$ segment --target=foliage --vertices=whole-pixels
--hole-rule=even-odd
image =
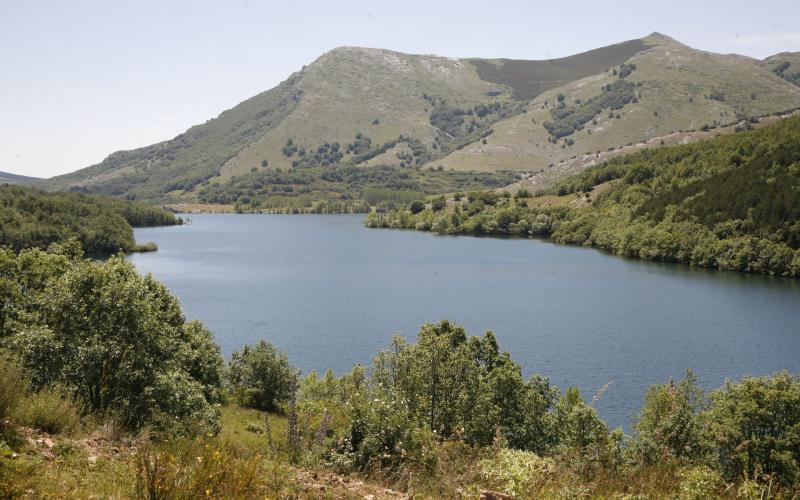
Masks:
[[[75,404],[63,388],[56,386],[44,388],[38,391],[32,390],[30,378],[19,363],[0,350],[0,441],[9,430],[3,422],[9,421],[15,424],[34,428],[50,433],[68,433],[75,430],[79,427],[81,410],[79,405]]]
[[[720,389],[711,394],[712,406],[708,412],[710,431],[721,472],[727,480],[750,479],[766,482],[777,481],[786,486],[800,485],[800,377],[783,372],[770,377],[745,377],[737,383],[729,381]]]
[[[0,351],[0,422],[4,421],[10,417],[19,404],[24,399],[29,387],[29,381],[22,370],[19,364],[14,362]]]
[[[546,379],[538,377],[525,381],[517,364],[505,353],[501,352],[493,334],[487,331],[482,337],[468,337],[464,329],[446,321],[422,326],[416,343],[407,343],[401,336],[396,336],[389,350],[381,352],[374,360],[370,378],[356,373],[350,376],[350,390],[344,391],[350,422],[343,445],[337,451],[350,456],[353,467],[364,469],[377,464],[385,467],[398,465],[409,459],[422,460],[426,443],[435,438],[463,439],[467,443],[485,446],[491,444],[499,433],[512,447],[543,451],[555,445],[552,439],[550,410],[556,398],[556,391]]]
[[[544,123],[544,126],[554,139],[558,139],[571,135],[577,130],[581,130],[585,124],[589,122],[606,109],[613,111],[620,109],[627,104],[637,100],[634,83],[623,80],[621,76],[617,81],[603,86],[601,94],[585,101],[572,106],[557,106],[551,109],[551,114],[553,121]]]
[[[240,446],[214,438],[202,437],[189,440],[176,440],[160,445],[150,445],[139,451],[135,457],[136,473],[135,497],[147,499],[184,499],[209,497],[220,498],[250,498],[255,496],[274,498],[293,496],[287,465],[275,462]]]
[[[772,125],[695,144],[648,150],[613,160],[591,169],[556,188],[559,193],[586,190],[599,183],[617,179],[597,202],[557,228],[552,236],[555,241],[596,246],[625,256],[685,263],[701,266],[795,277],[800,274],[800,151],[796,138],[800,131],[800,118],[788,118]]]
[[[796,85],[800,86],[800,71],[793,71],[789,68],[794,65],[788,61],[784,61],[772,70],[777,74],[777,75]]]
[[[526,202],[516,203],[496,193],[490,192],[472,192],[467,199],[454,203],[451,211],[441,204],[441,199],[432,199],[431,208],[426,209],[422,202],[411,203],[408,210],[396,209],[385,213],[371,212],[365,220],[365,226],[373,228],[412,228],[446,234],[464,234],[507,235],[527,237],[546,236],[550,235],[558,225],[573,216],[572,211],[566,207],[546,207],[528,206]]]
[[[0,343],[19,358],[30,374],[34,391],[58,383],[90,411],[101,414],[112,414],[131,430],[151,425],[177,432],[203,432],[217,429],[219,393],[222,364],[220,353],[209,332],[197,322],[186,323],[178,302],[163,285],[150,276],[142,276],[121,255],[96,263],[27,249],[18,255],[0,250],[0,280],[4,285],[0,298]]]
[[[707,452],[703,434],[703,428],[699,414],[704,410],[706,405],[702,390],[697,384],[696,374],[688,369],[684,379],[677,384],[671,381],[667,384],[651,386],[645,397],[645,403],[635,421],[636,438],[628,450],[637,462],[644,464],[653,464],[674,459],[692,461],[704,458]]]
[[[715,496],[724,483],[719,473],[706,466],[695,466],[682,471],[680,475],[680,484],[679,486],[680,498],[701,500],[707,498]]]
[[[299,168],[285,171],[261,170],[240,176],[225,185],[211,184],[199,190],[199,200],[204,203],[240,204],[243,211],[288,211],[324,213],[368,212],[371,206],[389,209],[423,198],[427,195],[463,189],[478,189],[504,186],[516,180],[516,176],[510,172],[479,173],[444,171],[423,171],[418,169],[384,165],[358,166],[343,163],[336,166]],[[417,159],[425,162],[424,151],[420,150]]]
[[[28,394],[23,404],[18,405],[12,416],[15,423],[53,434],[68,434],[78,429],[80,425],[81,408],[73,402],[65,389],[58,386],[46,387],[36,392]]]
[[[460,148],[470,143],[486,137],[492,133],[491,125],[500,120],[523,112],[524,106],[519,102],[494,99],[487,103],[482,103],[466,109],[441,103],[434,107],[430,114],[430,124],[439,131],[434,143],[434,148],[444,154]],[[416,158],[417,154],[414,143],[409,142]],[[418,158],[416,164],[421,164]],[[425,161],[433,159],[429,157]]]
[[[499,484],[503,492],[516,498],[533,498],[538,496],[541,490],[555,475],[557,464],[554,459],[547,457],[541,457],[533,453],[505,448],[501,448],[495,456],[481,461],[482,477],[491,484]]]
[[[85,252],[92,254],[121,252],[129,252],[136,249],[132,227],[177,224],[182,222],[169,211],[139,203],[127,202],[96,195],[92,196],[75,193],[48,193],[32,188],[5,185],[0,187],[0,246],[7,246],[16,250],[27,248],[45,249],[52,244],[66,241],[71,238],[78,238]]]
[[[276,411],[281,409],[283,404],[287,403],[294,392],[297,384],[298,371],[289,364],[286,354],[279,351],[271,344],[262,340],[254,346],[245,345],[241,351],[234,352],[228,367],[228,382],[232,391],[241,405],[248,407],[270,411]]]

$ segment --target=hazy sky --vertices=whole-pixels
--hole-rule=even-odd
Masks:
[[[96,163],[113,151],[143,146],[172,137],[286,78],[289,74],[335,46],[354,45],[457,57],[498,57],[540,59],[564,56],[660,31],[696,48],[718,52],[734,52],[760,58],[782,51],[800,51],[800,1],[579,1],[514,1],[492,0],[447,2],[342,0],[330,1],[117,1],[0,1],[0,170],[43,177],[64,173]]]

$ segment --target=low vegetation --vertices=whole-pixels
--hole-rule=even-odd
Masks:
[[[151,434],[149,438],[121,434],[109,442],[108,448],[85,448],[85,442],[109,431],[88,416],[73,420],[70,427],[41,427],[37,421],[18,417],[29,413],[30,401],[19,397],[6,415],[4,450],[0,458],[0,491],[12,495],[28,491],[40,494],[88,496],[113,492],[116,497],[181,498],[188,496],[245,497],[306,494],[323,495],[327,485],[316,491],[319,476],[336,475],[338,485],[362,481],[342,477],[366,478],[382,494],[387,487],[426,496],[469,496],[488,489],[519,497],[639,495],[692,497],[791,498],[799,482],[796,428],[800,421],[800,378],[782,372],[770,377],[748,377],[705,395],[689,371],[683,380],[651,387],[631,435],[609,429],[574,387],[562,393],[541,377],[522,380],[518,366],[499,350],[492,336],[470,337],[454,324],[444,322],[423,327],[417,344],[396,339],[391,349],[378,355],[370,371],[360,366],[345,376],[302,380],[297,396],[285,406],[286,418],[227,406],[221,432],[176,438],[168,434]],[[75,407],[68,399],[57,399],[45,409],[49,412]],[[43,437],[26,445],[14,434],[22,431]],[[340,497],[354,492],[330,488],[329,493]],[[131,450],[124,455],[113,455],[110,446]],[[20,369],[5,361],[3,371]],[[5,376],[0,383],[6,390],[11,379]],[[50,458],[38,458],[44,446]],[[424,364],[436,357],[442,365]],[[55,440],[53,445],[35,444]]]
[[[45,249],[51,244],[64,242],[72,238],[77,238],[84,252],[92,254],[107,254],[121,251],[154,250],[153,243],[138,247],[134,240],[133,227],[180,224],[181,220],[172,213],[162,209],[143,204],[124,201],[101,196],[76,193],[49,193],[28,187],[3,185],[0,190],[0,246],[6,246],[16,250],[33,247]]]
[[[394,498],[402,491],[433,497],[471,496],[487,489],[518,497],[639,495],[643,496],[792,498],[800,484],[800,377],[786,373],[740,379],[706,395],[690,370],[681,381],[652,386],[628,436],[607,426],[575,387],[560,390],[540,374],[524,379],[520,366],[504,351],[491,331],[475,337],[450,321],[424,325],[413,343],[398,335],[367,367],[359,366],[339,378],[330,371],[300,378],[284,354],[265,342],[242,348],[225,367],[211,333],[195,320],[187,323],[174,296],[150,276],[142,277],[120,256],[101,263],[83,260],[75,240],[48,253],[35,249],[0,254],[0,495],[143,497],[147,498],[322,496],[367,496]]]
[[[638,101],[634,84],[621,78],[614,82],[604,85],[600,94],[583,102],[568,106],[562,101],[551,110],[552,121],[543,124],[554,140],[571,135],[575,132],[583,129],[585,125],[605,110],[612,112],[621,109],[627,104]]]
[[[333,213],[366,213],[373,207],[387,209],[402,206],[411,201],[424,198],[431,194],[457,190],[495,188],[514,182],[518,177],[511,172],[471,173],[382,165],[371,166],[337,165],[338,166],[298,168],[286,171],[262,170],[243,175],[226,184],[211,184],[200,189],[199,198],[203,203],[222,204],[233,204],[241,212]]]
[[[58,388],[92,412],[99,414],[114,413],[114,418],[127,429],[134,431],[147,426],[166,429],[178,434],[200,430],[217,431],[219,415],[215,405],[221,401],[222,358],[210,332],[198,322],[186,322],[177,301],[162,284],[150,276],[141,276],[132,265],[119,255],[97,264],[83,259],[75,241],[59,248],[63,255],[32,249],[16,253],[0,249],[0,346],[11,352],[30,375],[32,389]],[[183,428],[190,424],[198,429]]]

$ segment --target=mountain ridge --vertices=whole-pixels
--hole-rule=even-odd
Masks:
[[[775,71],[776,63],[695,50],[657,31],[646,37],[545,61],[462,58],[409,54],[378,48],[344,46],[331,49],[277,85],[166,141],[134,150],[115,152],[98,164],[41,182],[47,189],[76,189],[152,201],[252,202],[282,196],[308,206],[320,200],[363,198],[364,185],[322,179],[331,167],[354,166],[364,169],[389,168],[393,179],[428,171],[461,172],[482,171],[490,175],[508,170],[527,176],[540,176],[546,186],[582,167],[560,168],[579,155],[611,150],[678,131],[717,126],[800,107],[800,88]],[[313,178],[304,184],[292,176]],[[413,183],[405,188],[422,190]]]
[[[11,173],[9,172],[0,171],[0,184],[11,184],[32,183],[43,180],[40,178]]]

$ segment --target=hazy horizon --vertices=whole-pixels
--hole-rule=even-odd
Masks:
[[[416,1],[404,2],[399,10],[396,3],[349,0],[333,5],[321,2],[228,2],[114,3],[85,1],[62,5],[13,1],[0,4],[0,55],[5,75],[0,81],[0,171],[43,177],[70,172],[98,162],[114,151],[141,147],[170,138],[271,87],[334,47],[346,45],[377,47],[405,52],[457,57],[498,57],[522,59],[545,59],[561,57],[636,38],[658,31],[697,49],[762,58],[776,53],[800,50],[800,30],[793,21],[800,17],[800,3],[787,1],[761,2],[757,9],[747,2],[673,2],[667,6],[635,1],[618,2],[613,8],[589,2],[573,2],[569,10],[554,2],[495,1],[489,9],[484,2],[443,2],[432,6]]]

